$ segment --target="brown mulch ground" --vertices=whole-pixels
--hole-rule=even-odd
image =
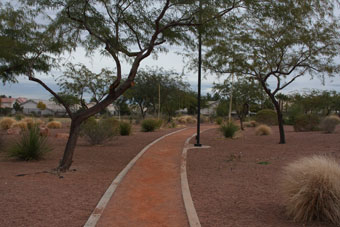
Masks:
[[[83,226],[105,191],[115,177],[139,151],[148,144],[157,138],[175,129],[165,129],[155,132],[143,133],[136,130],[133,135],[124,137],[117,137],[105,144],[100,146],[90,146],[82,139],[79,140],[75,151],[74,162],[71,168],[75,170],[64,174],[60,177],[54,174],[43,172],[48,171],[58,166],[58,160],[61,159],[66,140],[61,138],[57,139],[54,137],[57,132],[67,132],[67,129],[51,130],[51,134],[48,139],[53,151],[46,156],[45,160],[40,161],[26,162],[18,161],[7,158],[5,152],[0,150],[0,226],[12,227],[23,226],[38,227],[66,226],[70,227]],[[17,136],[11,136],[5,135],[4,140],[8,146]],[[19,174],[29,174],[24,176],[16,176]],[[4,150],[3,146],[0,149]]]
[[[188,177],[193,200],[202,225],[208,227],[219,226],[243,226],[261,227],[274,226],[287,227],[294,226],[322,227],[334,225],[316,222],[310,223],[295,223],[286,216],[279,190],[280,175],[284,166],[299,158],[316,154],[334,156],[340,163],[340,128],[338,127],[335,134],[326,134],[319,132],[294,132],[291,127],[286,127],[286,145],[278,144],[279,138],[277,127],[273,127],[273,135],[267,136],[255,136],[254,128],[248,128],[238,139],[224,139],[216,128],[205,132],[201,136],[202,145],[211,145],[211,149],[191,150],[188,154]]]

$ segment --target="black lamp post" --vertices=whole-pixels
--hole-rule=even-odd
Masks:
[[[196,144],[193,145],[198,147],[202,146],[200,143],[200,122],[201,98],[201,67],[202,63],[201,52],[202,45],[201,34],[201,26],[199,25],[198,30],[198,95],[197,100],[198,104],[197,109],[198,110],[197,117],[197,127]],[[201,0],[199,2],[199,10],[200,8],[199,15],[199,23],[200,25],[201,23],[201,11],[202,9]]]

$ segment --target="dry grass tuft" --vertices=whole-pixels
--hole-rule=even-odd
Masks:
[[[290,164],[284,168],[284,174],[281,183],[281,189],[285,199],[286,213],[296,221],[305,222],[315,220],[330,222],[340,226],[340,165],[333,159],[328,157],[315,155],[313,156],[300,159]]]
[[[176,118],[176,121],[181,124],[192,124],[197,122],[196,118],[192,116],[187,115],[185,116],[181,116]]]
[[[257,136],[270,135],[272,134],[272,131],[270,127],[266,125],[262,124],[262,125],[257,126],[255,130],[255,133]]]
[[[250,121],[246,122],[243,122],[244,127],[256,127],[258,125],[256,121]]]
[[[27,122],[23,121],[18,121],[20,122],[15,122],[12,126],[12,128],[20,128],[22,130],[27,130],[28,126],[27,128]]]
[[[323,131],[327,133],[333,133],[335,131],[336,125],[338,125],[340,123],[340,119],[339,117],[335,115],[331,115],[324,118],[321,123],[320,126]]]
[[[46,126],[47,128],[54,129],[58,129],[62,127],[62,123],[58,121],[50,121],[52,122],[48,122]]]
[[[4,117],[0,122],[0,127],[2,130],[6,130],[10,128],[11,128],[11,127],[16,121],[13,119],[8,117]]]

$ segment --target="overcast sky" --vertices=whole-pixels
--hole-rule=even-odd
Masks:
[[[0,83],[0,95],[4,94],[5,95],[15,97],[21,97],[45,99],[49,99],[51,95],[37,83],[30,81],[26,78],[20,76],[18,84],[8,84],[4,85]],[[181,74],[185,65],[182,57],[174,53],[177,52],[181,52],[181,47],[169,47],[169,53],[159,54],[157,59],[155,59],[151,56],[143,60],[140,67],[162,67],[167,70],[174,70]],[[302,76],[304,77],[299,78],[283,90],[283,93],[288,94],[292,92],[302,91],[306,89],[335,90],[340,92],[340,84],[339,75],[331,79],[326,78],[324,86],[319,78],[311,79],[308,75]],[[85,58],[85,52],[82,48],[78,48],[71,56],[69,55],[65,56],[66,59],[74,64],[79,63],[83,63],[91,70],[95,72],[100,72],[101,69],[107,67],[113,69],[114,65],[113,59],[109,57],[104,57],[97,53],[92,59]],[[217,78],[217,77],[203,72],[202,76],[202,93],[205,94],[211,92],[211,88],[214,82],[222,82],[226,77]],[[49,75],[36,75],[45,82],[54,90],[58,90],[55,80],[51,75],[62,75],[62,70],[58,71],[54,71]],[[185,81],[189,82],[193,90],[197,91],[197,73],[185,71]],[[123,73],[127,74],[130,68],[128,64],[123,64]],[[340,13],[339,8],[336,13]]]
[[[12,84],[0,85],[0,94],[4,94],[8,96],[17,97],[21,96],[29,98],[49,99],[52,96],[38,84],[23,77],[21,77],[18,84]],[[303,89],[335,90],[340,92],[340,83],[339,76],[326,80],[323,86],[319,78],[314,78],[313,80],[307,75],[296,80],[284,90],[284,93],[288,93],[298,91],[303,91]],[[169,70],[172,69],[180,73],[181,73],[185,65],[181,56],[174,53],[174,52],[179,50],[178,47],[165,54],[159,54],[158,59],[155,59],[150,56],[142,62],[141,67],[162,67]],[[85,58],[85,51],[79,48],[72,56],[67,56],[68,60],[74,63],[83,63],[90,69],[95,72],[99,72],[102,68],[107,67],[111,68],[114,66],[114,62],[111,58],[98,55],[91,59]],[[214,82],[221,82],[227,77],[222,77],[219,79],[215,76],[204,73],[202,74],[207,78],[202,78],[202,94],[209,92]],[[193,72],[185,72],[185,80],[190,83],[193,90],[197,90],[197,73]],[[38,75],[52,88],[58,90],[58,88],[53,77],[48,75]],[[125,64],[123,66],[123,72],[127,73],[129,69],[129,65]],[[62,72],[54,71],[50,73],[59,76]]]

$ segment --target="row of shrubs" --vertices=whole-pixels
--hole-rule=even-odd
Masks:
[[[52,150],[47,143],[47,137],[41,135],[39,126],[38,122],[34,124],[28,124],[29,126],[22,131],[21,135],[17,141],[8,149],[8,155],[19,159],[27,161],[32,160],[39,160],[43,158],[45,154]],[[96,120],[93,116],[87,120],[81,125],[80,136],[82,136],[92,145],[101,144],[115,136],[119,135],[124,136],[130,135],[132,131],[132,125],[127,122],[120,122],[113,118],[104,118]],[[142,131],[148,132],[153,131],[161,127],[162,121],[157,120],[153,119],[147,119],[142,122]],[[0,133],[0,146],[3,142],[1,134]],[[7,118],[5,121],[8,122]]]
[[[81,126],[81,131],[80,135],[86,139],[92,145],[104,143],[106,141],[117,135],[126,136],[130,135],[132,131],[132,125],[128,122],[123,122],[125,121],[120,122],[114,118],[106,118],[96,119],[93,117],[88,118]],[[150,132],[154,131],[162,126],[163,122],[162,120],[150,119],[144,119],[141,124],[141,130],[144,132]]]
[[[236,124],[232,122],[227,122],[229,123],[221,124],[220,129],[220,130],[225,138],[233,138],[236,134],[239,129],[239,128]],[[263,125],[258,125],[255,130],[255,135],[261,136],[264,135],[268,135],[272,134],[272,131],[270,127],[266,125],[262,124]]]
[[[26,118],[23,119],[19,121],[17,121],[11,118],[7,117],[4,117],[0,122],[0,129],[3,130],[7,130],[11,128],[19,128],[23,130],[25,130],[29,128],[31,128],[35,125],[40,126],[45,124],[45,122],[40,119]],[[49,121],[46,125],[47,128],[53,129],[60,128],[62,127],[62,123],[58,121]]]
[[[313,114],[300,114],[296,115],[289,116],[284,119],[284,123],[287,123],[293,125],[295,131],[299,132],[302,131],[317,131],[321,130],[327,133],[331,133],[335,131],[336,125],[340,123],[340,119],[338,116],[334,115],[327,116],[322,119],[319,115]],[[266,109],[258,112],[255,117],[256,122],[257,122],[269,125],[276,125],[278,124],[276,112],[274,110]]]

